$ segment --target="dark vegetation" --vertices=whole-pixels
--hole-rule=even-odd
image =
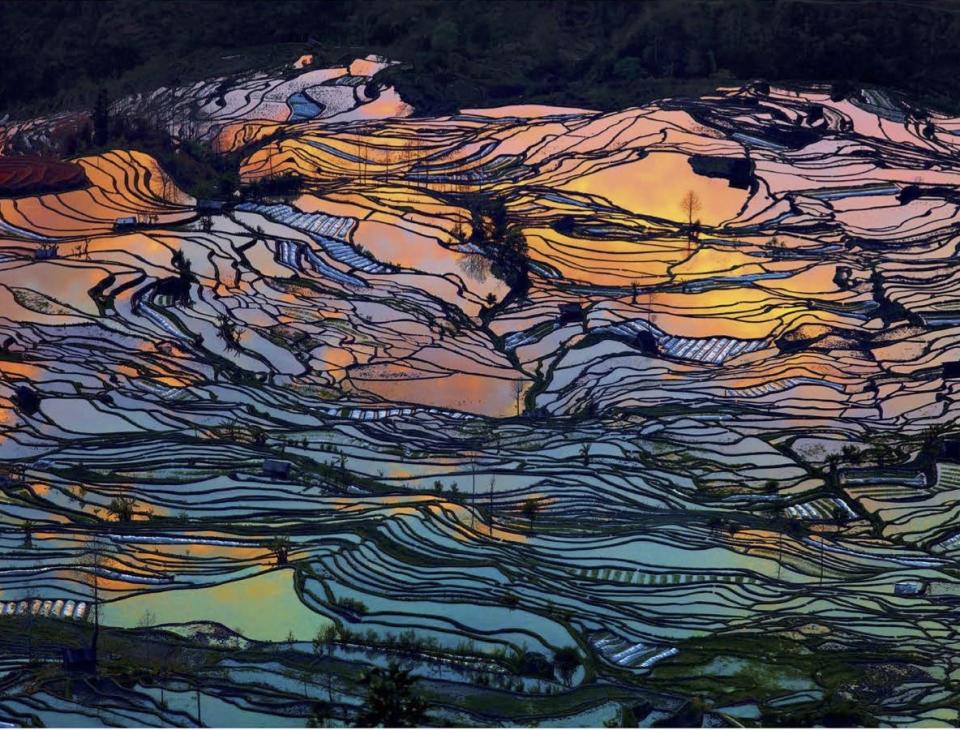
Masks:
[[[0,196],[9,197],[67,191],[86,187],[89,182],[81,165],[41,158],[27,157],[2,157],[0,161]]]
[[[774,632],[768,635],[718,635],[693,638],[683,644],[680,653],[658,664],[651,677],[651,684],[670,690],[680,677],[699,676],[685,687],[695,705],[697,697],[710,698],[722,694],[725,703],[757,702],[761,715],[759,725],[763,727],[874,727],[878,725],[877,715],[883,713],[882,705],[891,688],[908,680],[918,680],[925,675],[924,660],[906,651],[865,647],[824,650],[825,638],[812,636],[799,640]],[[817,688],[818,692],[807,701],[780,705],[772,700],[782,693],[785,685],[799,682]],[[719,661],[730,663],[731,673],[719,676],[696,670]],[[681,716],[692,708],[687,704],[676,719],[688,721],[658,726],[691,726],[690,717]]]
[[[406,98],[424,115],[463,107],[517,103],[556,103],[606,109],[625,108],[655,97],[699,93],[734,80],[841,82],[838,88],[864,84],[903,90],[929,106],[960,110],[960,46],[960,7],[948,2],[777,0],[694,0],[690,2],[610,0],[418,0],[314,1],[220,0],[143,3],[136,0],[8,0],[0,5],[0,26],[6,30],[0,52],[0,114],[84,106],[91,108],[99,88],[106,85],[112,96],[291,60],[298,52],[314,51],[320,64],[377,51],[405,63],[390,73]]]
[[[367,671],[360,680],[367,688],[364,710],[356,722],[356,727],[419,727],[426,721],[426,702],[413,691],[416,680],[408,670],[403,670],[395,663],[391,663],[386,670],[376,667]]]
[[[321,632],[315,645],[319,650],[311,654],[283,650],[281,645],[244,641],[236,632],[216,623],[196,624],[186,637],[161,628],[141,627],[134,629],[102,628],[96,674],[67,670],[60,665],[60,651],[64,647],[81,648],[90,645],[91,624],[38,617],[9,617],[0,623],[0,645],[4,658],[23,657],[29,661],[0,679],[0,694],[15,683],[27,681],[33,693],[47,693],[64,703],[84,703],[88,713],[117,706],[117,697],[130,698],[129,691],[158,690],[153,704],[139,709],[164,712],[164,717],[186,727],[217,722],[217,711],[209,705],[211,695],[230,703],[243,696],[253,705],[282,707],[288,717],[303,718],[309,727],[338,726],[421,726],[443,723],[448,710],[473,712],[482,717],[524,717],[530,720],[556,718],[609,700],[635,704],[636,690],[630,687],[592,684],[573,687],[561,693],[549,691],[550,685],[533,692],[523,690],[523,682],[493,667],[489,660],[497,657],[455,650],[442,656],[453,671],[439,680],[420,678],[407,662],[408,653],[398,640],[387,654],[387,667],[376,669],[331,653],[338,643],[335,632]],[[229,676],[224,660],[253,664],[271,662],[280,672],[303,683],[278,692],[267,686]],[[470,691],[465,691],[460,672],[474,662],[476,682]],[[539,654],[547,680],[551,680],[551,662]],[[41,716],[34,714],[32,726],[40,726]],[[31,716],[23,724],[31,727]]]
[[[518,295],[525,295],[530,285],[528,262],[526,257],[527,245],[520,226],[509,219],[505,200],[501,197],[478,193],[465,196],[453,196],[453,202],[462,206],[471,214],[471,233],[469,241],[483,251],[489,262],[490,273],[503,281]]]
[[[160,119],[140,114],[123,114],[111,109],[111,100],[105,88],[101,87],[97,92],[92,112],[81,117],[78,123],[56,130],[51,139],[51,151],[58,151],[68,157],[99,153],[118,148],[145,152],[156,159],[169,180],[165,181],[164,196],[173,196],[173,190],[166,187],[168,182],[200,200],[228,200],[239,190],[244,196],[258,199],[267,196],[289,196],[298,194],[303,186],[302,178],[290,172],[261,178],[241,185],[239,173],[240,161],[247,151],[244,147],[229,151],[216,150],[208,141],[188,138],[177,139],[168,132]],[[10,157],[5,159],[12,165],[26,166],[23,160],[36,161],[32,166],[35,170],[45,171],[58,164],[63,168],[76,168],[80,174],[80,183],[71,183],[71,187],[84,187],[88,182],[80,165],[58,162],[45,158]],[[0,160],[0,194],[3,190],[4,161]],[[42,192],[54,191],[49,185]]]
[[[193,140],[175,140],[166,131],[161,120],[140,115],[118,114],[110,112],[110,96],[102,86],[97,93],[88,119],[71,128],[60,130],[54,142],[67,157],[96,153],[118,148],[142,151],[154,157],[173,183],[198,199],[228,198],[240,185],[238,171],[242,150],[226,153],[216,151],[208,144]],[[290,188],[290,182],[284,181],[282,185]],[[165,191],[165,195],[172,195],[172,190]]]

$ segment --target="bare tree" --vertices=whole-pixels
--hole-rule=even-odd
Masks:
[[[472,476],[471,503],[470,515],[471,517],[471,529],[474,529],[475,525],[476,501],[476,478],[477,456],[475,451],[471,455],[471,472]]]
[[[90,601],[94,616],[94,630],[91,640],[91,649],[96,663],[100,623],[99,572],[104,561],[103,554],[103,548],[99,534],[94,534],[90,547],[85,552],[80,561],[79,570],[80,580],[90,587],[91,596]]]
[[[694,220],[694,216],[702,209],[702,204],[698,195],[692,190],[688,190],[681,199],[680,203],[681,207],[687,218],[687,224],[692,227]]]
[[[332,657],[337,643],[338,630],[336,625],[331,624],[319,630],[312,641],[313,649],[315,656],[315,665],[324,655]],[[327,691],[329,701],[333,703],[333,680],[331,671],[327,671],[322,673]]]
[[[316,635],[312,641],[312,645],[314,653],[318,659],[325,655],[331,655],[336,647],[337,637],[337,628],[335,624],[330,624],[318,630]]]

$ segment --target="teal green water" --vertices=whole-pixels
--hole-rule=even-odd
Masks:
[[[285,641],[291,632],[297,641],[307,641],[313,638],[318,630],[331,623],[328,619],[312,611],[301,603],[294,589],[292,570],[273,570],[254,577],[213,587],[196,589],[179,589],[142,594],[106,605],[103,617],[104,624],[125,627],[136,627],[148,610],[154,615],[151,625],[203,621],[215,621],[238,631],[250,639],[265,641]]]

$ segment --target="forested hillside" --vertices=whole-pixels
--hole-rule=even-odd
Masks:
[[[823,2],[816,0],[649,1],[443,0],[336,0],[275,3],[259,0],[139,2],[132,0],[77,0],[70,2],[10,0],[0,4],[0,115],[90,103],[101,86],[115,95],[247,68],[289,56],[290,44],[312,49],[324,63],[355,56],[358,51],[383,53],[408,65],[396,72],[401,92],[421,113],[441,113],[458,107],[526,102],[575,104],[603,109],[623,108],[655,97],[701,92],[730,80],[853,82],[902,90],[926,104],[950,110],[960,109],[960,79],[952,71],[960,60],[960,5],[950,2]]]

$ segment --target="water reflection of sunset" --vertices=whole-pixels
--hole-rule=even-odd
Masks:
[[[400,366],[377,367],[376,377],[365,377],[365,371],[355,371],[351,373],[351,382],[359,389],[374,393],[387,400],[406,402],[414,402],[500,417],[515,415],[516,396],[512,380],[458,372],[431,374]]]
[[[152,159],[116,151],[83,158],[92,188],[0,201],[0,304],[1,456],[31,470],[3,506],[12,563],[3,591],[31,587],[16,571],[35,562],[49,592],[76,593],[75,571],[94,534],[105,535],[107,615],[130,627],[149,609],[161,621],[206,619],[242,625],[255,638],[312,638],[330,614],[357,633],[461,619],[449,610],[504,614],[519,627],[515,636],[478,637],[548,654],[566,645],[597,652],[597,671],[615,661],[593,642],[595,627],[625,634],[620,651],[643,649],[624,674],[690,635],[775,619],[761,604],[804,618],[811,605],[858,606],[857,570],[891,601],[892,571],[913,572],[913,559],[951,557],[943,532],[911,524],[954,509],[943,463],[914,469],[913,452],[896,466],[936,492],[938,512],[914,503],[914,485],[832,483],[817,451],[861,444],[864,432],[900,434],[911,449],[923,427],[952,423],[954,387],[943,366],[957,359],[960,335],[954,316],[956,206],[941,189],[957,176],[939,168],[954,145],[935,116],[936,135],[902,154],[889,151],[912,135],[912,119],[875,144],[836,127],[844,101],[811,126],[808,99],[746,89],[690,104],[682,99],[614,113],[519,107],[438,118],[370,121],[400,108],[393,91],[358,109],[373,87],[313,81],[283,97],[291,77],[223,88],[205,100],[202,134],[239,150],[245,183],[290,171],[304,179],[292,195],[268,195],[269,184],[247,188],[207,217],[167,181]],[[743,158],[740,128],[750,130],[749,192],[692,172],[690,156]],[[697,193],[703,230],[688,232],[681,197]],[[885,612],[860,623],[910,629],[910,612]],[[888,514],[905,540],[888,541],[864,518]],[[801,540],[784,533],[772,508],[778,493]],[[132,500],[133,515],[121,523],[107,505],[117,496]],[[823,527],[853,497],[851,526]],[[563,616],[560,644],[542,632],[547,616]],[[331,595],[367,605],[355,616],[330,603]],[[28,518],[39,526],[33,548],[19,545]],[[283,552],[272,540],[290,540],[289,570],[274,570]],[[21,385],[39,395],[36,412],[20,404]],[[132,230],[112,230],[119,215],[142,217]],[[17,232],[15,226],[57,239],[53,247]],[[176,271],[175,251],[189,259],[192,277]],[[468,620],[450,636],[478,638]],[[383,62],[369,58],[354,67],[368,74]]]
[[[640,160],[610,167],[584,176],[565,185],[566,189],[605,197],[614,204],[633,212],[685,223],[688,217],[681,205],[681,200],[688,191],[694,191],[699,197],[703,209],[693,215],[707,225],[716,225],[736,215],[748,197],[746,191],[730,187],[726,180],[706,177],[696,174],[689,165],[685,155],[655,152]]]
[[[711,289],[701,292],[657,292],[650,297],[650,305],[657,318],[657,324],[673,334],[688,337],[705,337],[722,336],[749,339],[766,337],[787,324],[795,324],[801,320],[843,323],[843,317],[834,313],[810,309],[805,300],[774,299],[770,293],[758,288],[732,287]]]

